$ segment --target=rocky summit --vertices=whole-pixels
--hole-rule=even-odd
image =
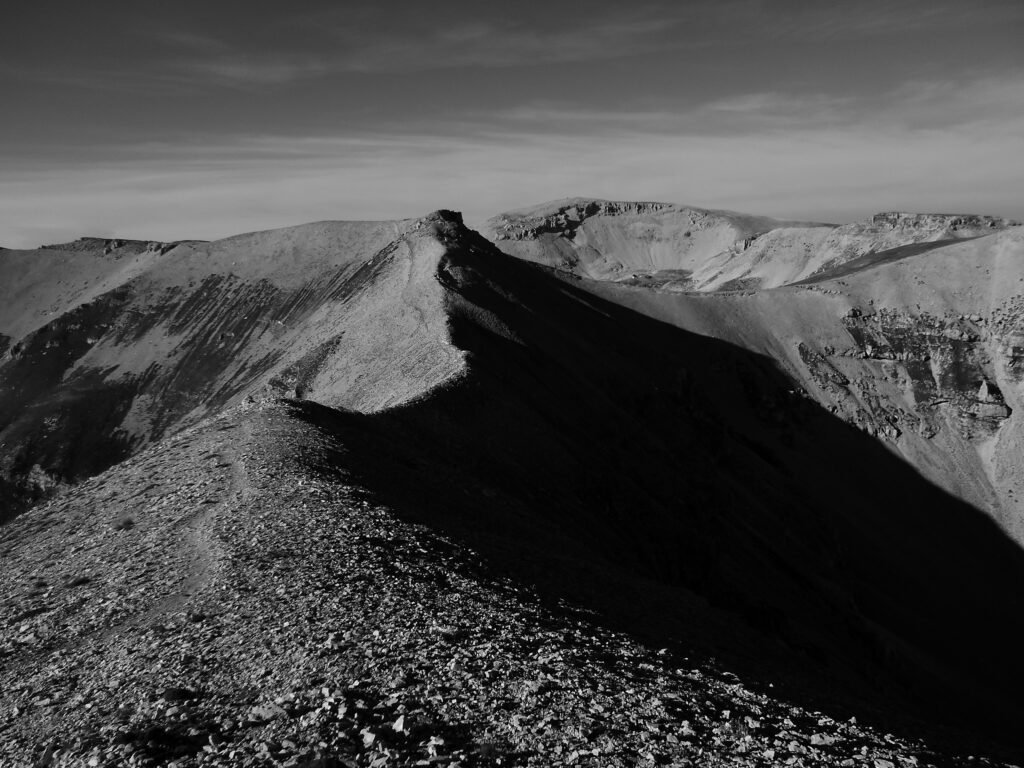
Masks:
[[[1003,219],[963,214],[882,213],[855,225],[792,222],[673,204],[570,199],[498,215],[476,233],[450,210],[396,222],[321,222],[210,241],[148,242],[95,238],[0,254],[0,667],[0,764],[16,766],[467,766],[840,765],[846,768],[1013,764],[1024,760],[1020,731],[1024,682],[1024,462],[1024,226]]]

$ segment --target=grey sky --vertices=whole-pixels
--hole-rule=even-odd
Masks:
[[[410,217],[442,206],[463,210],[471,222],[505,209],[573,195],[669,200],[787,217],[850,220],[881,209],[964,210],[1024,217],[1024,4],[1019,0],[839,2],[505,2],[148,2],[12,3],[0,34],[0,244],[24,246],[89,234],[158,238],[211,237],[311,220]]]

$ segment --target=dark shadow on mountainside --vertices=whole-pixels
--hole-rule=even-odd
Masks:
[[[349,450],[343,460],[368,488],[401,514],[462,538],[500,568],[536,586],[553,604],[565,599],[593,610],[608,624],[677,654],[713,658],[803,704],[855,714],[894,730],[918,731],[922,721],[944,728],[947,739],[963,747],[971,735],[1014,749],[1024,671],[1019,642],[1024,626],[1024,554],[986,516],[934,486],[876,441],[834,417],[804,395],[773,361],[717,340],[688,333],[595,297],[535,267],[497,254],[482,242],[455,249],[442,263],[438,276],[449,290],[453,342],[467,353],[468,376],[418,401],[372,417],[339,411],[303,402],[302,417],[339,435]]]

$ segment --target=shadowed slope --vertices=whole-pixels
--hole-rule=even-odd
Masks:
[[[440,280],[449,288],[453,341],[467,352],[469,375],[421,401],[370,417],[365,445],[352,436],[351,467],[396,510],[467,538],[517,573],[545,586],[549,594],[586,602],[659,644],[674,637],[744,663],[746,669],[803,680],[803,695],[896,706],[935,718],[1003,729],[1017,716],[1017,696],[1024,674],[1016,639],[1024,626],[1024,560],[1019,549],[981,513],[933,486],[877,442],[816,406],[767,358],[647,319],[476,244],[456,251],[441,265]]]
[[[760,692],[701,659],[643,646],[588,612],[539,600],[534,590],[504,575],[461,543],[403,519],[349,468],[357,453],[359,464],[381,420],[295,402],[237,407],[164,441],[1,528],[0,621],[18,628],[0,638],[0,681],[7,695],[0,713],[0,758],[5,765],[172,764],[183,766],[296,765],[324,766],[387,765],[543,766],[570,763],[591,768],[627,768],[638,764],[710,764],[742,767],[800,759],[810,764],[840,764],[845,760],[933,765],[978,765],[963,740],[948,752],[798,706],[773,692]]]
[[[827,410],[878,439],[938,485],[989,514],[1018,542],[1024,544],[1024,475],[1020,461],[1024,418],[1024,229],[1016,227],[989,236],[949,243],[919,244],[863,258],[857,270],[843,266],[803,283],[768,291],[748,291],[708,295],[686,295],[587,281],[578,284],[612,301],[696,333],[713,336],[770,357]]]

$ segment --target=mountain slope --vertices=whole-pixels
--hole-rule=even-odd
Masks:
[[[265,404],[228,411],[159,444],[5,527],[2,617],[18,628],[2,643],[0,677],[8,694],[0,718],[0,754],[8,765],[154,764],[197,765],[549,765],[555,763],[615,766],[693,761],[738,766],[789,760],[978,764],[926,745],[796,706],[746,685],[728,672],[668,650],[655,651],[601,625],[600,616],[549,605],[459,544],[401,518],[345,467],[372,424],[306,404]],[[56,547],[76,553],[74,558],[53,558]]]
[[[911,247],[878,254],[856,269],[855,261],[797,285],[774,290],[701,296],[632,289],[597,283],[580,284],[604,297],[689,330],[722,339],[774,359],[827,410],[881,440],[938,485],[989,514],[1017,541],[1024,544],[1024,509],[1020,505],[1021,352],[1024,329],[1024,228],[1014,228],[979,239],[929,248]]]
[[[434,281],[427,279],[445,247],[434,231],[448,225],[440,215],[430,220],[372,223],[329,222],[240,236],[212,243],[184,243],[171,247],[89,240],[54,249],[0,253],[0,282],[10,294],[0,320],[5,355],[0,363],[0,485],[21,502],[96,473],[160,437],[211,414],[272,382],[282,391],[314,392],[322,402],[373,411],[412,398],[457,374],[463,363],[447,343]],[[352,343],[342,330],[352,325],[364,330]],[[344,370],[331,369],[336,359],[350,361]]]
[[[482,232],[505,252],[516,257],[594,279],[654,284],[679,290],[703,291],[777,286],[803,279],[817,272],[868,254],[916,243],[944,241],[981,236],[1014,224],[1004,219],[970,215],[882,213],[873,217],[871,221],[840,226],[789,222],[726,211],[713,211],[665,203],[628,203],[575,198],[502,214],[487,221]]]
[[[851,714],[902,732],[990,752],[1013,748],[1024,668],[1016,639],[1024,626],[1024,554],[992,520],[970,504],[972,488],[942,491],[876,437],[854,426],[871,426],[894,394],[851,385],[895,360],[926,384],[917,362],[947,361],[931,371],[937,387],[959,391],[983,373],[989,383],[950,403],[929,445],[973,450],[1004,430],[988,340],[945,347],[919,304],[931,296],[928,312],[961,311],[975,299],[1012,300],[1020,231],[878,263],[820,283],[760,291],[690,295],[580,278],[509,257],[463,226],[455,214],[388,224],[322,224],[235,238],[168,256],[125,284],[122,304],[100,302],[110,321],[84,316],[78,329],[61,326],[72,341],[104,322],[102,343],[47,347],[40,330],[30,334],[0,371],[39,424],[67,414],[53,404],[69,398],[72,414],[119,398],[104,379],[81,381],[77,370],[151,371],[133,405],[156,423],[125,451],[209,417],[215,419],[2,528],[8,582],[8,621],[25,641],[9,647],[11,683],[46,680],[51,639],[89,636],[99,658],[122,658],[141,630],[191,607],[189,593],[211,600],[209,612],[238,613],[242,633],[210,639],[224,660],[172,669],[241,669],[246,658],[263,658],[273,680],[311,654],[310,634],[363,608],[329,594],[366,583],[370,601],[394,594],[354,567],[366,559],[429,583],[437,579],[437,553],[419,556],[385,532],[403,520],[475,550],[510,584],[531,584],[547,608],[583,607],[595,624],[674,657],[716,658],[763,690],[842,719]],[[400,632],[383,602],[351,638],[353,659],[373,659],[374,642]],[[428,590],[410,598],[416,618],[477,615]],[[471,730],[480,718],[520,727],[490,700],[451,716]],[[282,628],[268,648],[304,649],[271,661],[258,645],[267,605]],[[614,752],[637,749],[647,724],[616,725]],[[224,408],[283,394],[308,401],[276,410]],[[89,562],[97,592],[75,598],[77,562]],[[668,745],[687,739],[679,711],[659,723]],[[40,732],[18,712],[7,722],[19,745]],[[358,552],[342,547],[344,528],[369,524]],[[80,721],[58,709],[47,726],[64,735]],[[180,616],[159,659],[182,652]],[[291,690],[307,706],[318,683],[301,680]],[[997,273],[1003,295],[973,277],[987,267]],[[915,277],[938,257],[927,281],[949,276],[947,292]],[[705,748],[718,748],[727,715],[720,713]],[[943,453],[897,448],[920,465]],[[226,584],[243,595],[238,609],[217,591]],[[977,433],[953,440],[965,412]],[[120,416],[108,422],[110,436],[134,422]],[[118,686],[142,677],[134,661]],[[910,346],[896,348],[894,329],[902,328]],[[661,746],[673,760],[693,750]],[[354,503],[364,493],[381,515]],[[998,338],[1016,339],[1013,318]],[[45,443],[19,444],[30,458]],[[52,560],[53,551],[74,552],[74,560]],[[225,733],[219,721],[199,734]],[[509,604],[494,615],[528,610]]]
[[[530,578],[617,614],[626,626],[643,626],[662,616],[660,633],[680,632],[683,607],[701,599],[784,643],[783,657],[799,658],[806,670],[869,699],[882,679],[890,697],[898,679],[910,708],[940,701],[946,713],[1001,703],[1010,710],[1022,669],[1011,639],[1019,611],[1016,590],[991,589],[993,584],[1024,584],[1022,552],[976,510],[933,487],[883,447],[803,397],[769,359],[711,339],[650,322],[559,281],[544,278],[533,268],[493,255],[480,243],[452,255],[441,276],[456,294],[451,303],[453,341],[468,352],[469,373],[458,385],[378,417],[408,450],[390,473],[375,459],[363,469],[393,495],[393,505],[434,524],[443,523],[489,552],[549,551],[534,564]],[[614,606],[583,578],[573,586],[546,581],[544,573],[559,572],[544,559],[588,561],[597,569],[620,569],[670,588],[663,602]],[[714,653],[744,655],[724,637],[713,638]],[[848,467],[855,464],[872,482],[851,484]],[[445,450],[425,464],[421,457],[433,444]],[[765,652],[751,666],[772,666]]]

